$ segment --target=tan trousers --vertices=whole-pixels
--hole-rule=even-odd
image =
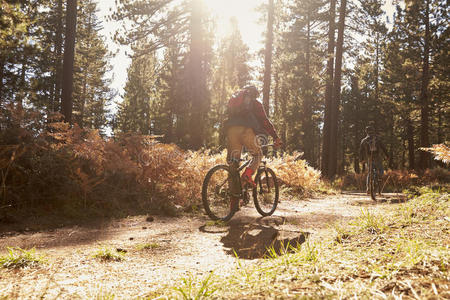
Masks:
[[[262,151],[260,146],[258,143],[257,138],[252,128],[241,126],[231,126],[227,131],[228,145],[227,160],[230,165],[236,161],[238,165],[240,159],[243,146],[249,151],[253,158],[252,162],[249,166],[253,171],[257,170],[261,162],[262,158]]]

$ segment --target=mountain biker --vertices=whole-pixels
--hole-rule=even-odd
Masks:
[[[361,140],[359,152],[360,160],[364,164],[367,158],[368,161],[370,154],[371,150],[373,154],[372,157],[373,161],[372,162],[378,172],[378,178],[382,178],[384,172],[382,163],[381,150],[383,151],[387,159],[390,159],[386,149],[384,145],[378,137],[374,128],[375,127],[368,125],[365,129],[367,136]],[[368,170],[368,173],[366,181],[366,193],[369,194],[369,172],[372,170]]]
[[[262,104],[257,99],[259,93],[258,89],[252,85],[247,85],[241,90],[234,94],[229,101],[228,106],[228,118],[225,123],[225,127],[228,144],[227,153],[227,160],[230,167],[232,182],[230,183],[232,196],[231,199],[231,205],[232,209],[238,209],[239,197],[240,191],[238,169],[243,146],[249,151],[253,158],[251,163],[245,170],[241,178],[243,184],[247,184],[253,187],[256,185],[252,178],[253,174],[258,168],[263,155],[258,137],[263,134],[267,134],[273,137],[274,141],[275,147],[281,146],[282,142],[278,136],[271,121],[268,119]]]

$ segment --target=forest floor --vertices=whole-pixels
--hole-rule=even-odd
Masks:
[[[344,193],[300,200],[290,197],[282,200],[273,216],[261,218],[252,205],[242,208],[230,222],[222,224],[212,222],[201,213],[183,214],[178,217],[150,216],[133,216],[122,219],[53,229],[16,231],[3,224],[0,234],[0,255],[6,255],[8,247],[19,247],[23,249],[36,249],[35,257],[43,256],[36,264],[20,268],[0,268],[0,298],[11,299],[119,299],[154,298],[159,295],[161,299],[177,297],[190,299],[194,289],[198,295],[208,296],[207,292],[198,288],[195,278],[209,278],[209,273],[220,279],[263,261],[269,256],[278,256],[267,249],[280,253],[285,245],[296,245],[319,242],[335,234],[334,224],[353,220],[368,210],[383,214],[397,209],[407,198],[401,194],[385,194],[376,203],[363,193]],[[242,298],[256,299],[269,297],[259,294]],[[448,280],[439,286],[439,290],[449,286]],[[287,294],[280,298],[294,298]],[[240,298],[236,292],[232,298]]]

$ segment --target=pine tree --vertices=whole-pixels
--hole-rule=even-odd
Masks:
[[[268,0],[267,15],[267,25],[266,40],[264,52],[264,67],[263,90],[263,104],[267,115],[270,115],[270,103],[269,99],[270,95],[270,90],[272,78],[272,66],[273,44],[273,38],[274,34],[273,32],[275,8],[274,5],[274,0]]]
[[[338,134],[340,106],[341,87],[343,50],[344,42],[344,36],[345,22],[347,11],[347,0],[340,0],[339,18],[338,27],[338,34],[336,44],[336,51],[333,84],[332,101],[330,121],[330,151],[328,171],[328,177],[333,179],[336,174],[337,170],[338,148]]]
[[[73,97],[73,70],[74,66],[75,44],[76,31],[77,13],[77,0],[67,0],[66,27],[64,49],[64,53],[62,85],[61,111],[64,116],[65,121],[68,123],[72,123]]]
[[[332,121],[331,117],[333,108],[332,102],[333,96],[334,65],[335,33],[335,24],[336,4],[336,0],[330,0],[328,27],[328,43],[327,52],[328,58],[327,62],[325,99],[324,122],[323,135],[321,169],[323,176],[330,178],[329,169],[330,157],[332,149],[331,140]]]
[[[157,88],[159,96],[160,106],[160,114],[153,118],[160,120],[155,122],[155,134],[160,134],[164,136],[163,139],[166,143],[173,143],[182,144],[185,133],[181,131],[186,128],[185,117],[187,109],[185,105],[187,104],[183,97],[183,93],[181,89],[182,85],[183,64],[181,50],[180,46],[176,43],[170,43],[165,51],[161,71],[157,80]]]
[[[105,77],[110,68],[108,63],[109,55],[104,42],[99,33],[101,29],[101,25],[96,15],[98,11],[96,3],[92,0],[88,0],[81,3],[78,8],[77,42],[76,46],[74,68],[74,91],[73,95],[74,121],[81,127],[100,129],[104,129],[107,124],[106,116],[107,112],[106,108],[112,97],[112,94],[109,88],[110,81]]]
[[[162,1],[136,1],[120,0],[118,10],[111,16],[116,20],[128,20],[132,22],[124,23],[124,29],[116,33],[116,40],[123,44],[130,45],[136,57],[148,53],[153,53],[156,49],[167,48],[172,41],[181,44],[185,53],[184,61],[185,65],[182,81],[186,84],[183,88],[187,108],[188,123],[186,127],[188,131],[186,135],[187,144],[190,148],[197,149],[201,147],[205,140],[205,128],[207,112],[209,108],[209,97],[207,87],[207,82],[210,64],[209,65],[210,51],[206,28],[206,16],[203,10],[201,0],[186,0],[177,5],[174,0]],[[126,26],[132,26],[131,30]],[[141,47],[144,43],[147,47]]]
[[[319,129],[321,105],[320,73],[322,69],[322,62],[325,58],[322,50],[321,29],[323,22],[323,17],[320,11],[326,3],[306,0],[297,2],[288,7],[284,2],[278,1],[276,7],[275,44],[275,52],[273,65],[274,71],[274,121],[281,134],[286,150],[304,151],[304,157],[311,165],[319,165],[320,137]]]
[[[14,103],[21,106],[23,101],[23,94],[25,82],[24,77],[26,74],[27,62],[29,51],[33,47],[27,39],[33,21],[27,13],[30,9],[29,5],[21,4],[18,1],[2,1],[0,8],[0,104],[5,103]]]
[[[155,97],[155,92],[156,72],[157,64],[155,54],[144,54],[138,57],[133,57],[131,64],[128,70],[128,75],[123,102],[119,104],[119,111],[116,120],[116,127],[119,132],[130,132],[148,135],[152,134],[152,125],[153,121],[151,111],[151,104]]]

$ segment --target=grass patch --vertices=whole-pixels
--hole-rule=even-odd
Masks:
[[[178,299],[181,296],[182,299],[187,300],[192,300],[207,299],[211,298],[217,289],[211,285],[213,273],[212,273],[198,281],[191,276],[186,277],[181,279],[182,282],[180,286],[174,287],[173,290],[177,292]]]
[[[17,248],[8,247],[8,254],[4,255],[5,256],[0,256],[0,265],[4,268],[16,268],[33,267],[41,264],[45,262],[44,256],[40,255],[37,255],[34,248],[27,250],[16,247]]]
[[[228,275],[214,277],[181,279],[181,286],[159,291],[159,295],[172,299],[199,299],[206,296],[201,292],[203,287],[215,292],[211,297],[219,299],[248,299],[345,298],[374,299],[418,298],[422,299],[433,298],[450,298],[449,288],[450,284],[449,266],[450,248],[449,222],[446,218],[450,212],[449,193],[433,190],[424,190],[424,193],[415,196],[406,203],[383,205],[371,210],[362,210],[360,216],[350,221],[337,224],[328,233],[321,236],[312,237],[301,245],[284,245],[280,251],[270,247],[265,259],[245,262],[237,257],[235,271]]]
[[[136,249],[140,251],[144,250],[148,250],[160,248],[162,246],[157,243],[147,243],[143,244],[140,244],[136,245]]]
[[[93,257],[99,259],[103,261],[121,261],[124,259],[125,253],[122,251],[118,251],[109,247],[103,247],[99,249],[93,254]]]
[[[358,227],[359,231],[367,231],[368,233],[375,234],[383,233],[387,228],[386,219],[383,215],[374,213],[373,211],[367,210],[361,210],[360,216],[351,224],[356,227]]]
[[[101,288],[99,292],[97,292],[99,293],[90,299],[95,300],[112,300],[116,299],[116,295],[114,293],[108,292],[104,292]]]
[[[224,227],[228,226],[226,222],[219,220],[210,220],[206,221],[205,225],[207,226]]]

